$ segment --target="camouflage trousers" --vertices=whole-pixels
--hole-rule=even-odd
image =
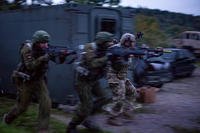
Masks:
[[[16,104],[10,112],[9,111],[6,117],[7,123],[10,123],[15,119],[21,114],[26,111],[31,102],[33,95],[38,99],[39,105],[39,118],[38,116],[39,121],[38,126],[39,130],[44,130],[48,129],[50,113],[51,103],[51,101],[49,97],[49,94],[45,81],[41,79],[42,80],[34,81],[25,81],[27,82],[19,81],[15,82],[15,83],[17,87],[17,102]]]
[[[108,73],[107,76],[108,81],[110,89],[111,89],[113,95],[112,98],[112,102],[104,106],[104,110],[110,113],[111,115],[116,116],[117,116],[125,111],[132,111],[134,108],[134,104],[136,96],[136,89],[129,79],[125,77],[127,77],[125,73],[119,75],[115,73]]]
[[[108,103],[109,99],[107,98],[105,93],[100,87],[99,81],[93,81],[83,80],[79,80],[77,81],[77,85],[76,87],[78,95],[79,95],[80,103],[77,110],[73,116],[73,117],[70,123],[71,125],[76,126],[82,123],[86,118],[94,113],[98,110],[101,109],[104,104]]]

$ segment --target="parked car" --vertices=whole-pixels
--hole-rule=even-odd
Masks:
[[[162,87],[163,84],[167,82],[171,81],[172,77],[172,75],[170,71],[169,72],[169,67],[167,62],[163,61],[152,61],[141,59],[134,59],[132,69],[133,67],[132,77],[133,75],[133,81],[136,87],[140,87],[144,85],[147,85],[157,87]]]
[[[144,85],[148,85],[156,87],[161,87],[164,83],[172,81],[175,78],[185,76],[183,77],[190,76],[191,76],[195,68],[195,61],[196,59],[192,53],[185,49],[184,49],[167,48],[163,50],[163,54],[161,56],[155,57],[145,58],[147,59],[141,58],[137,58],[133,60],[132,67],[131,67],[133,71],[133,83],[134,81],[136,87],[140,87]]]
[[[170,48],[166,48],[161,56],[161,58],[165,60],[165,61],[169,63],[169,68],[174,78],[181,77],[186,77],[191,76],[193,72],[196,67],[195,65],[196,59],[194,55],[188,50],[186,49]]]
[[[131,68],[133,72],[132,73],[133,81],[136,87],[140,87],[146,85],[148,85],[156,87],[162,87],[162,86],[165,82],[169,82],[171,80],[171,76],[172,76],[169,70],[169,63],[168,63],[158,56],[161,56],[158,53],[162,52],[159,50],[158,52],[156,49],[152,49],[148,48],[144,50],[146,50],[146,54],[142,57],[134,58],[133,61]],[[155,58],[157,60],[153,61],[155,60],[151,60]]]

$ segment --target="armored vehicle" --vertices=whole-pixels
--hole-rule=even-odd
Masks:
[[[194,53],[197,57],[200,57],[200,31],[184,31],[186,32],[182,32],[178,37],[173,40],[173,44],[178,48],[185,48],[189,50]]]
[[[0,11],[0,37],[1,35],[0,44],[0,86],[1,94],[5,92],[10,93],[15,92],[15,88],[11,82],[10,77],[11,74],[20,60],[19,53],[19,48],[21,44],[24,40],[31,39],[33,33],[37,30],[44,30],[48,32],[51,36],[51,45],[67,46],[71,49],[75,50],[79,45],[82,45],[88,42],[93,41],[95,34],[99,31],[107,31],[113,33],[118,40],[122,34],[126,32],[134,33],[134,29],[133,25],[134,25],[133,19],[134,15],[131,8],[119,8],[101,7],[88,5],[68,4],[63,5],[47,6],[31,7],[31,6],[27,8],[9,11]],[[55,101],[60,103],[64,103],[70,94],[74,94],[75,74],[73,67],[73,65],[64,64],[62,65],[56,65],[50,62],[50,68],[48,72],[48,87],[50,91],[51,98]]]

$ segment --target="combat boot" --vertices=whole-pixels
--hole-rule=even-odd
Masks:
[[[2,122],[3,124],[7,124],[6,120],[7,114],[4,114],[2,120]]]
[[[134,118],[134,114],[133,113],[135,112],[131,111],[127,111],[125,112],[124,112],[121,114],[123,118],[129,120],[133,120]]]
[[[77,125],[72,122],[70,122],[66,130],[66,133],[79,133],[76,128]]]
[[[4,114],[3,116],[2,123],[7,124],[7,125],[11,123],[12,121],[11,117],[10,119],[8,115],[9,114]]]
[[[118,126],[122,126],[123,124],[123,122],[118,118],[120,117],[112,117],[108,118],[107,122],[109,125]]]
[[[87,119],[81,124],[93,132],[101,132],[102,130],[95,122],[88,119]]]

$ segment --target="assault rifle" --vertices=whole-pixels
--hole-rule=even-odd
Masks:
[[[77,53],[73,50],[70,50],[69,48],[62,46],[49,46],[49,48],[45,49],[44,50],[44,51],[52,56],[57,57],[61,55],[66,56],[75,54]]]
[[[64,46],[49,46],[48,48],[44,49],[45,53],[49,54],[50,56],[55,58],[60,57],[66,57],[70,55],[76,55],[77,54],[76,51],[72,50],[71,50],[68,48]],[[76,58],[76,57],[72,59],[70,59],[72,60],[67,63],[67,64],[71,64]]]
[[[145,55],[145,51],[143,50],[128,49],[125,49],[121,47],[113,47],[109,49],[107,54],[109,59],[111,59],[121,57],[125,59],[127,59],[132,56],[141,56]]]

